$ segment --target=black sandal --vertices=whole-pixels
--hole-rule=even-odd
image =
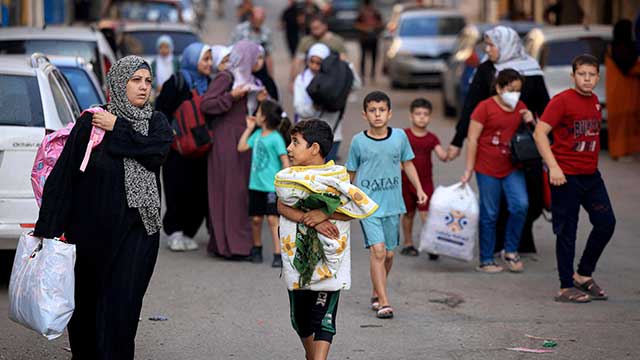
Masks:
[[[406,246],[401,250],[400,254],[406,256],[417,256],[419,255],[419,251],[413,246]]]
[[[575,288],[583,292],[588,295],[594,300],[607,300],[608,297],[602,288],[598,286],[594,280],[591,279],[581,284],[574,280],[574,284]]]

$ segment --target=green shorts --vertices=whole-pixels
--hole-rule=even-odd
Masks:
[[[323,291],[301,290],[289,290],[290,310],[291,322],[294,329],[298,334],[300,338],[306,338],[314,334],[314,341],[326,341],[331,343],[336,331],[335,323],[339,299],[340,291]]]
[[[373,217],[373,216],[360,220],[360,222],[364,235],[364,242],[365,248],[369,248],[374,245],[381,243],[385,243],[385,248],[390,251],[395,249],[399,244],[400,234],[399,230],[400,220],[400,215],[391,215],[393,216],[379,217]]]

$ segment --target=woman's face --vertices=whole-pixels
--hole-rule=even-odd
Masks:
[[[259,55],[255,63],[252,68],[252,72],[256,72],[260,70],[263,67],[264,63],[264,55],[260,54],[262,55]]]
[[[141,108],[146,104],[149,99],[150,94],[152,86],[151,87],[152,81],[150,71],[146,69],[138,69],[132,76],[127,83],[126,87],[126,91],[127,97],[130,103],[135,106]]]
[[[199,73],[203,75],[208,76],[211,74],[212,70],[212,59],[211,50],[209,50],[205,52],[205,53],[201,58],[197,65],[197,69]]]
[[[222,60],[218,66],[217,69],[219,72],[226,70],[228,66],[230,57],[230,54],[227,54]]]
[[[485,45],[485,51],[491,61],[495,63],[499,59],[500,53],[498,47],[492,42],[490,38],[486,37],[485,37],[484,41]]]
[[[317,56],[311,56],[309,59],[307,64],[309,69],[315,74],[317,74],[320,70],[322,62],[321,58]]]

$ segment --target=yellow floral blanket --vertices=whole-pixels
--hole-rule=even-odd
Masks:
[[[300,274],[293,262],[300,262],[300,255],[296,261],[297,251],[303,237],[313,230],[289,220],[281,216],[279,229],[282,252],[284,278],[289,290],[308,289],[316,291],[332,291],[350,288],[351,279],[350,274],[350,221],[329,220],[338,228],[340,235],[338,239],[330,239],[318,233],[318,236],[325,258],[317,262],[309,283],[304,286],[300,284]],[[311,195],[324,195],[340,199],[340,204],[335,211],[356,219],[366,218],[374,213],[378,209],[378,205],[363,192],[350,183],[348,174],[344,166],[336,165],[331,161],[324,165],[318,166],[295,166],[280,171],[276,176],[275,184],[278,198],[285,205],[294,207],[302,200],[306,199]]]

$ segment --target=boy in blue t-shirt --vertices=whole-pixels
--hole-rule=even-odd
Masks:
[[[369,128],[353,137],[346,166],[353,183],[361,189],[379,205],[378,211],[368,218],[360,221],[365,238],[365,247],[370,250],[370,264],[373,288],[371,306],[378,318],[391,318],[394,314],[387,295],[387,278],[393,263],[393,249],[399,245],[399,216],[407,211],[402,196],[402,181],[401,170],[404,170],[411,184],[415,187],[419,204],[424,204],[428,199],[423,190],[415,167],[412,161],[414,154],[405,132],[401,129],[395,129],[387,126],[392,115],[390,98],[384,93],[377,90],[368,94],[363,101],[363,118],[369,123]]]

